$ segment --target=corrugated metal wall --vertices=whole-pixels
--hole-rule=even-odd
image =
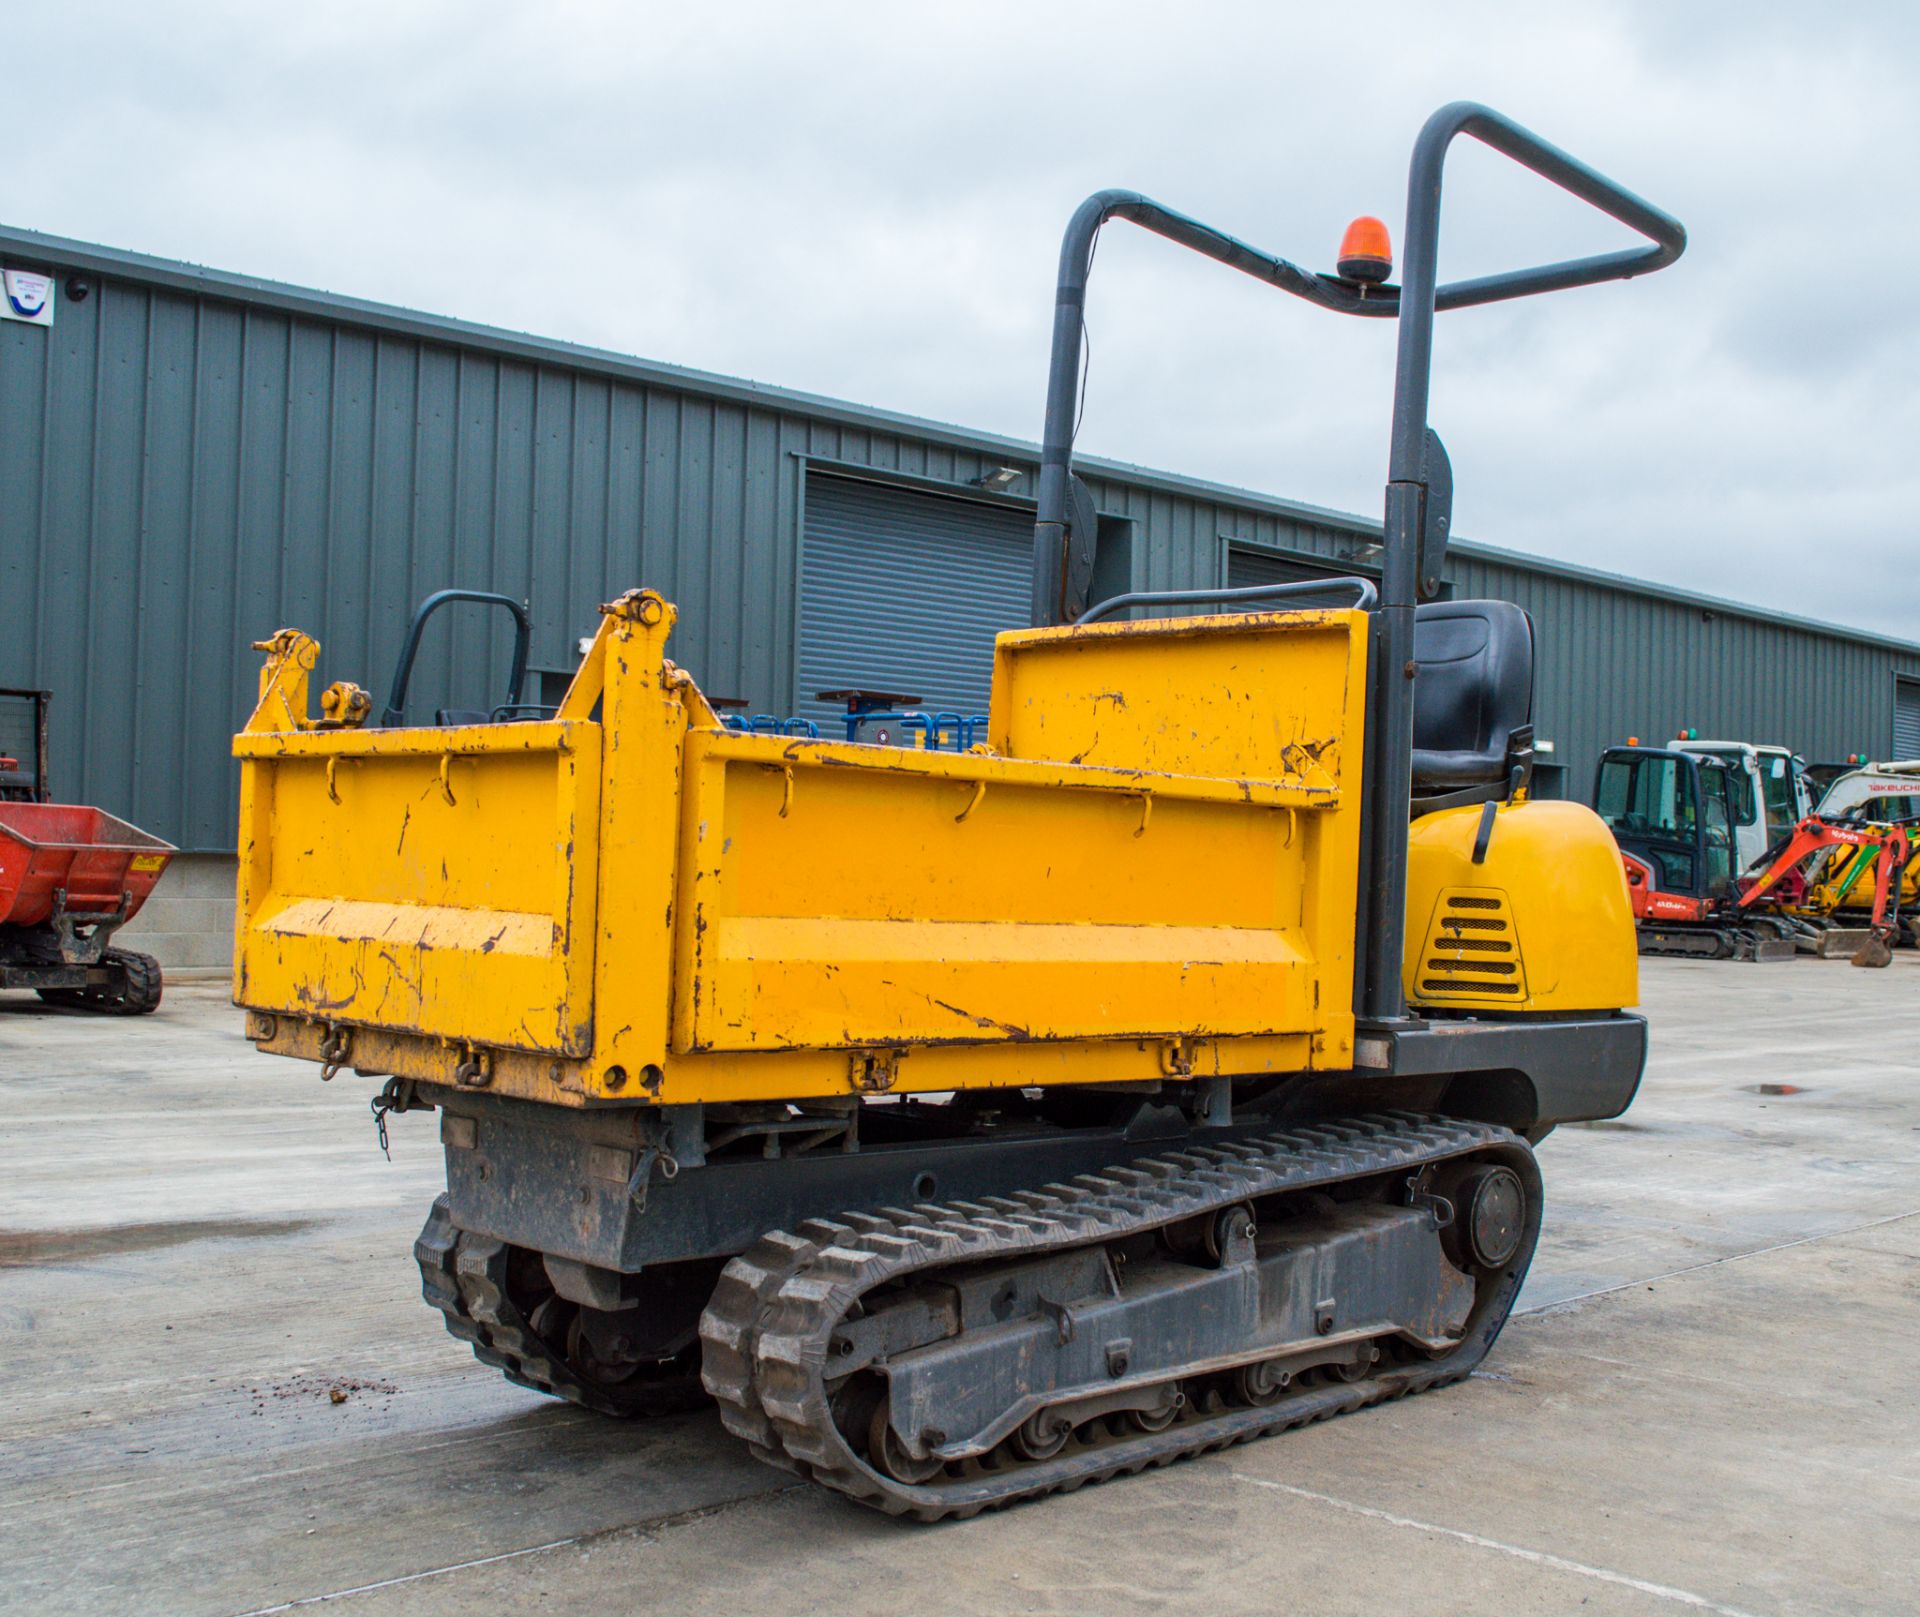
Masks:
[[[609,594],[644,580],[665,589],[682,607],[681,653],[731,687],[771,696],[791,655],[790,541],[794,480],[780,475],[783,446],[805,447],[806,424],[645,387],[110,281],[84,303],[63,305],[54,330],[0,324],[0,576],[23,634],[0,637],[0,683],[34,680],[53,689],[56,782],[197,848],[230,845],[235,805],[226,742],[249,706],[259,660],[248,642],[292,623],[322,640],[322,676],[358,678],[383,698],[412,602],[449,583],[493,588],[531,601],[536,665],[566,668]],[[416,677],[417,709],[448,698],[483,706],[505,686],[506,628],[459,607],[430,631]]]
[[[802,491],[808,468],[894,477],[906,489],[958,489],[1003,463],[1031,469],[1031,446],[544,341],[0,230],[0,257],[13,264],[87,273],[91,296],[60,299],[54,328],[0,322],[0,684],[52,687],[55,789],[100,804],[192,849],[231,848],[236,805],[228,739],[250,706],[259,659],[248,643],[288,624],[323,641],[321,680],[348,676],[384,695],[412,602],[447,584],[498,589],[531,601],[535,667],[568,670],[602,600],[638,582],[661,588],[681,606],[674,655],[712,690],[785,712],[796,699]],[[1540,722],[1579,781],[1602,741],[1678,727],[1780,737],[1814,755],[1884,750],[1891,738],[1894,668],[1920,676],[1920,656],[1863,640],[1727,616],[1702,624],[1700,609],[1463,553],[1453,568],[1457,594],[1502,593],[1533,609],[1542,633]],[[1346,562],[1378,533],[1368,522],[1122,466],[1087,466],[1098,505],[1128,537],[1134,588],[1225,583],[1228,541]],[[428,632],[413,706],[481,705],[504,686],[507,631],[461,607]],[[1010,516],[1032,507],[1001,496]]]
[[[1784,623],[1729,613],[1714,605],[1666,600],[1479,557],[1458,556],[1448,568],[1458,595],[1512,599],[1532,613],[1538,626],[1536,730],[1556,742],[1556,760],[1569,769],[1568,796],[1587,798],[1599,749],[1634,736],[1656,745],[1688,726],[1703,737],[1786,743],[1813,761],[1842,759],[1854,752],[1885,756],[1893,741],[1893,672],[1920,670],[1920,657],[1865,640],[1851,640]]]
[[[56,791],[97,802],[191,849],[231,848],[237,805],[228,741],[250,708],[260,659],[249,644],[285,624],[308,629],[324,646],[317,682],[353,677],[383,700],[413,602],[450,584],[501,590],[531,603],[534,667],[568,670],[602,600],[642,581],[666,592],[681,609],[674,654],[710,687],[783,711],[794,698],[797,530],[806,456],[963,483],[1003,458],[688,392],[110,278],[82,302],[62,301],[53,329],[0,322],[0,683],[53,689],[52,748]],[[504,690],[509,639],[503,616],[457,606],[428,630],[409,708],[485,704]]]
[[[1565,794],[1587,800],[1599,751],[1633,736],[1655,745],[1691,726],[1703,737],[1785,742],[1812,760],[1836,760],[1857,752],[1884,757],[1894,742],[1894,671],[1915,669],[1920,659],[1887,646],[1726,611],[1717,603],[1675,600],[1515,563],[1464,547],[1450,557],[1445,581],[1455,598],[1490,597],[1515,601],[1534,615],[1539,639],[1535,709],[1537,734],[1555,745],[1549,761],[1566,769]],[[1257,553],[1235,547],[1229,576],[1237,583],[1310,576],[1309,568],[1289,557],[1264,564]]]

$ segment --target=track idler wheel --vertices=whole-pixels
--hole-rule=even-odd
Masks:
[[[941,1474],[943,1463],[930,1455],[924,1459],[913,1456],[906,1448],[892,1427],[888,1402],[883,1398],[875,1408],[868,1430],[868,1458],[875,1468],[897,1481],[909,1485],[920,1485]],[[1071,1432],[1071,1427],[1062,1429],[1058,1442],[1049,1453],[1057,1453]],[[1045,1417],[1043,1412],[1026,1423],[1030,1425]]]
[[[1445,1191],[1454,1208],[1454,1217],[1442,1233],[1443,1242],[1456,1266],[1490,1271],[1501,1268],[1514,1257],[1527,1226],[1526,1192],[1517,1173],[1502,1164],[1480,1163],[1469,1168]]]

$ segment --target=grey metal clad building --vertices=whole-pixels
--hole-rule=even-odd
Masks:
[[[1033,445],[836,401],[20,231],[0,229],[0,266],[51,274],[52,324],[0,319],[0,684],[53,690],[51,758],[60,795],[96,802],[194,851],[231,850],[237,809],[228,738],[250,705],[259,660],[249,643],[283,624],[306,628],[323,642],[322,678],[355,677],[382,699],[412,602],[448,584],[496,589],[529,601],[544,689],[562,683],[603,599],[645,581],[679,603],[675,653],[710,692],[768,712],[830,714],[813,693],[848,684],[906,690],[935,708],[983,710],[992,633],[1025,620],[1032,476],[992,493],[979,482],[1002,466],[1033,472]],[[1677,730],[1787,742],[1811,757],[1920,752],[1920,647],[1461,541],[1447,574],[1454,594],[1509,597],[1535,614],[1540,652],[1537,726],[1563,776],[1546,787],[1584,797],[1602,744]],[[1367,570],[1377,522],[1122,464],[1085,465],[1100,510],[1099,593]],[[505,684],[506,630],[464,608],[429,631],[412,711],[490,703]]]

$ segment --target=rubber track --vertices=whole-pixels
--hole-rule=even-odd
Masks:
[[[1758,946],[1783,941],[1798,945],[1799,934],[1792,927],[1763,916],[1756,916],[1739,925],[1696,926],[1674,923],[1639,928],[1637,936],[1638,953],[1650,956],[1751,962],[1757,958]],[[1686,946],[1684,939],[1712,940],[1718,947],[1718,951]],[[1666,938],[1677,940],[1671,946]]]
[[[664,1414],[695,1407],[706,1401],[697,1377],[689,1372],[649,1381],[636,1378],[604,1386],[583,1378],[537,1334],[509,1296],[505,1284],[510,1252],[507,1244],[453,1225],[447,1195],[438,1196],[414,1248],[426,1301],[440,1311],[449,1333],[470,1344],[477,1359],[499,1370],[513,1383],[561,1398],[594,1411],[623,1418]]]
[[[39,997],[45,1002],[59,1007],[115,1016],[144,1015],[157,1010],[163,998],[162,968],[154,957],[136,951],[109,949],[103,954],[102,965],[122,968],[124,985],[120,988],[39,989]]]
[[[850,1214],[767,1236],[727,1267],[702,1318],[703,1378],[728,1427],[762,1457],[883,1511],[933,1521],[1075,1488],[1461,1379],[1480,1361],[1505,1321],[1533,1248],[1527,1241],[1507,1269],[1482,1284],[1498,1294],[1476,1308],[1476,1324],[1459,1348],[1442,1359],[1379,1371],[1370,1380],[1314,1386],[1274,1405],[1195,1414],[1160,1432],[1103,1442],[1038,1463],[964,1467],[972,1474],[911,1486],[882,1475],[853,1452],[832,1419],[824,1373],[832,1332],[859,1298],[876,1286],[928,1268],[1044,1252],[1132,1235],[1245,1200],[1397,1171],[1496,1147],[1529,1153],[1517,1135],[1492,1125],[1390,1112],[1295,1128],[1235,1144],[1191,1147],[1013,1196]]]

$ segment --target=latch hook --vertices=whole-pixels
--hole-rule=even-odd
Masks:
[[[323,1064],[320,1076],[323,1082],[329,1082],[347,1062],[352,1040],[352,1029],[338,1024],[328,1024],[325,1028],[320,1052]]]

